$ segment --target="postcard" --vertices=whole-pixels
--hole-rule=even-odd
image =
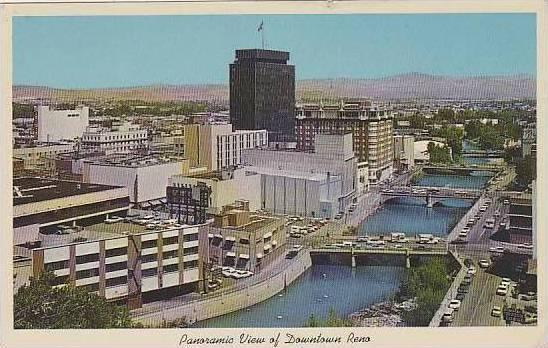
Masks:
[[[542,206],[546,193],[541,157],[546,115],[546,6],[539,2],[468,3],[351,1],[347,2],[8,4],[2,6],[2,108],[4,239],[2,250],[2,346],[109,347],[334,347],[509,346],[536,347],[546,345],[545,219]]]

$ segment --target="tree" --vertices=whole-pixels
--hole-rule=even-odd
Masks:
[[[536,161],[531,155],[527,155],[522,159],[517,161],[516,166],[516,178],[518,183],[522,185],[526,185],[531,184],[532,180],[536,178]]]
[[[131,321],[127,308],[107,302],[105,298],[87,292],[84,288],[67,285],[60,287],[53,287],[55,277],[52,273],[46,272],[39,276],[30,279],[30,284],[19,288],[14,297],[14,327],[22,329],[67,329],[71,328],[88,329],[120,328],[133,327],[136,325]]]
[[[435,258],[426,263],[416,268],[408,269],[405,277],[400,286],[397,297],[401,299],[406,298],[416,298],[417,307],[410,311],[403,313],[403,318],[408,325],[413,326],[427,326],[441,302],[450,284],[447,276],[449,269],[446,262],[440,258]]]
[[[449,148],[445,146],[440,146],[436,144],[433,142],[429,142],[427,146],[428,154],[429,152],[430,162],[433,163],[448,163],[452,162],[451,156],[450,153]]]

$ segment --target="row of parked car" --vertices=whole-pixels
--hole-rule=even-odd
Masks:
[[[470,265],[463,280],[458,287],[456,297],[450,301],[447,308],[442,317],[442,324],[447,324],[452,322],[454,318],[454,312],[459,310],[462,302],[468,292],[477,270],[473,265]]]
[[[227,266],[223,266],[222,269],[221,273],[224,277],[237,279],[246,278],[251,276],[255,274],[254,273],[250,271],[244,270],[239,270],[232,267]]]

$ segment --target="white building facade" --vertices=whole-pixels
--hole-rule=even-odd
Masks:
[[[352,203],[358,190],[357,169],[357,162],[352,149],[352,134],[343,135],[317,134],[315,141],[315,153],[292,151],[286,151],[259,149],[249,149],[242,152],[242,163],[248,173],[256,173],[261,175],[261,207],[276,213],[320,217],[332,217]]]
[[[37,137],[39,142],[53,142],[63,140],[72,140],[82,136],[89,124],[89,107],[83,107],[72,110],[57,110],[53,109],[49,106],[43,106],[41,105],[36,107]]]
[[[135,150],[147,148],[148,144],[148,131],[145,129],[141,129],[139,125],[135,125],[128,123],[124,123],[111,128],[95,127],[88,127],[82,136],[82,147],[85,149],[92,149],[100,151],[103,151],[108,154],[113,153],[127,153]]]

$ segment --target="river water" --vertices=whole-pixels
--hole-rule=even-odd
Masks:
[[[454,199],[447,199],[431,208],[426,207],[426,202],[419,198],[395,198],[384,203],[383,207],[364,221],[360,227],[359,232],[362,235],[388,234],[392,232],[402,232],[410,236],[421,233],[426,233],[441,236],[447,235],[452,228],[462,217],[471,206],[473,201]]]
[[[400,267],[372,266],[361,266],[353,269],[349,266],[323,265],[314,265],[280,294],[254,306],[222,316],[196,323],[194,327],[226,328],[235,327],[303,327],[310,315],[314,314],[316,318],[325,318],[331,307],[341,316],[345,316],[355,311],[384,300],[396,292],[404,275],[404,268]]]

